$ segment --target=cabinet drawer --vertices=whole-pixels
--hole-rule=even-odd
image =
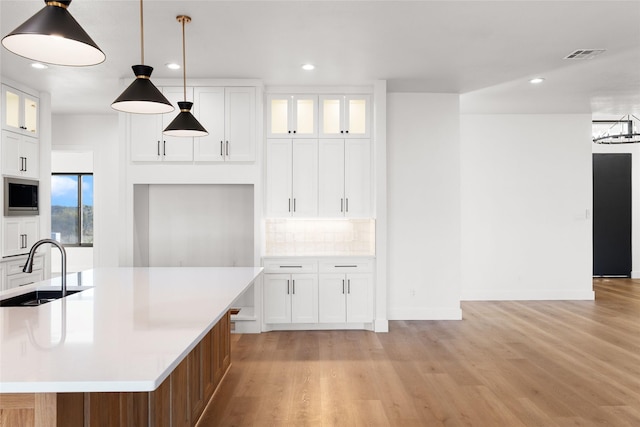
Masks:
[[[350,259],[348,258],[337,258],[333,259],[320,260],[319,264],[319,269],[320,273],[352,273],[356,272],[361,273],[368,273],[373,271],[373,259],[359,258]]]
[[[6,263],[6,273],[8,277],[15,274],[19,274],[23,273],[23,268],[26,262],[27,258],[26,257],[15,260]],[[43,270],[43,256],[36,256],[34,260],[33,266],[33,270]]]
[[[291,259],[263,260],[264,273],[318,273],[318,264],[316,260],[309,260],[290,258]]]

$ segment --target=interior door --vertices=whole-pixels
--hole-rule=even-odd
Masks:
[[[619,276],[630,277],[632,268],[631,229],[631,216],[632,212],[631,203],[631,154],[624,153],[614,154],[593,154],[593,276]]]

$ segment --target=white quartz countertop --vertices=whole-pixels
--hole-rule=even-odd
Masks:
[[[89,288],[83,291],[37,307],[0,307],[0,393],[27,392],[86,392],[151,391],[156,389],[262,272],[258,267],[234,267],[224,268],[194,267],[158,268],[108,268],[91,270],[68,276],[68,290]],[[2,298],[36,289],[59,288],[59,279],[53,279],[1,293]]]

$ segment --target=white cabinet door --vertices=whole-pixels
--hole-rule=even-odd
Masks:
[[[37,179],[39,176],[39,146],[38,139],[3,130],[2,133],[2,174],[20,177]]]
[[[162,161],[162,156],[163,135],[159,132],[162,126],[162,117],[158,114],[128,114],[129,124],[129,137],[132,161]]]
[[[2,256],[9,256],[27,253],[31,247],[39,238],[39,217],[35,216],[33,217],[25,217],[5,218],[3,222],[3,251]]]
[[[225,156],[227,161],[247,162],[255,160],[256,131],[255,126],[255,88],[251,87],[230,87],[225,89]]]
[[[22,176],[27,178],[38,179],[40,170],[39,157],[39,140],[31,137],[23,137],[21,143],[21,153],[24,160],[24,166]]]
[[[266,169],[266,205],[267,215],[271,217],[291,217],[292,203],[291,197],[292,185],[292,143],[290,139],[268,139],[266,147],[267,152]]]
[[[23,136],[16,133],[10,132],[3,130],[2,133],[2,175],[23,176],[24,162],[21,145],[22,145]]]
[[[3,256],[10,256],[25,252],[26,243],[22,235],[20,218],[5,218],[3,222]]]
[[[318,289],[319,299],[319,323],[344,323],[346,320],[346,279],[344,274],[319,274],[319,281]]]
[[[209,135],[202,137],[194,138],[194,160],[198,161],[215,162],[223,162],[225,159],[224,149],[225,133],[225,91],[223,87],[200,87],[194,89],[194,109],[196,118],[209,133]]]
[[[344,214],[349,217],[369,217],[371,213],[371,161],[370,140],[366,139],[355,139],[353,140],[345,140],[344,160],[345,174],[344,189],[345,205]]]
[[[263,291],[263,301],[264,323],[291,323],[291,303],[290,284],[291,276],[288,274],[264,274]]]
[[[314,139],[294,139],[292,143],[292,193],[293,203],[292,210],[293,216],[300,217],[313,217],[318,215],[318,140]]]
[[[319,170],[318,196],[319,202],[319,215],[322,217],[335,217],[344,216],[345,205],[344,194],[344,173],[345,169],[344,158],[344,140],[338,139],[321,139],[319,142],[319,154],[318,158]]]
[[[267,138],[281,138],[286,136],[290,137],[303,138],[309,137],[313,138],[317,137],[318,131],[317,111],[318,99],[317,95],[270,94],[267,98]]]
[[[368,323],[373,321],[373,306],[372,277],[370,274],[346,274],[347,283],[346,300],[346,322]]]
[[[317,275],[311,274],[293,274],[291,277],[291,323],[318,323],[318,284]]]
[[[2,105],[0,109],[2,113],[2,128],[10,131],[15,132],[33,137],[39,137],[39,102],[38,98],[15,89],[8,86],[2,85]]]

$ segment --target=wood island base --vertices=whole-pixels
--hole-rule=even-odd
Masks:
[[[56,426],[63,427],[112,426],[189,427],[197,424],[205,408],[230,366],[230,315],[228,311],[165,380],[157,389],[151,392],[117,392],[53,393],[14,393],[0,394],[0,427],[30,427]]]

